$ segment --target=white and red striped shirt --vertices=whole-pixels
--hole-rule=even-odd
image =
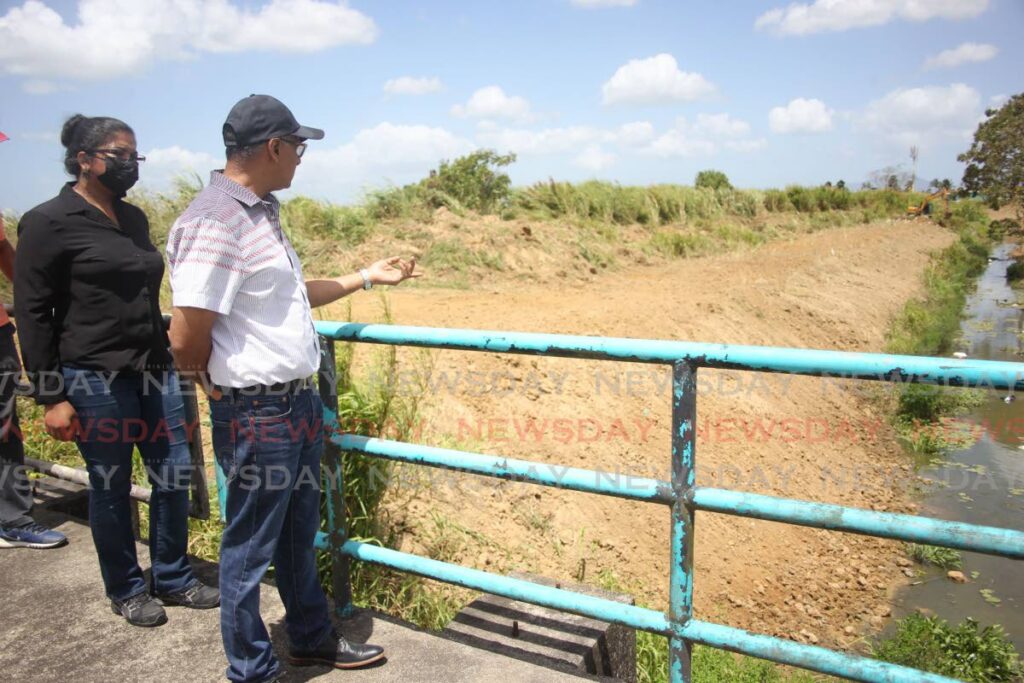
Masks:
[[[214,385],[237,387],[285,382],[310,376],[319,366],[319,347],[300,263],[280,224],[280,205],[272,193],[262,198],[214,170],[209,185],[200,192],[171,228],[166,248],[174,306],[201,308],[219,313],[212,329],[212,348],[208,369]]]

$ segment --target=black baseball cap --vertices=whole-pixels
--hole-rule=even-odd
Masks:
[[[305,139],[318,140],[324,138],[324,130],[302,126],[298,123],[291,111],[281,102],[272,96],[252,94],[236,103],[229,113],[222,129],[223,140],[226,147],[244,147],[284,136],[293,136]]]

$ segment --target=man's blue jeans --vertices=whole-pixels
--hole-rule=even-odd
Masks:
[[[322,404],[317,394],[309,388],[281,395],[243,395],[237,391],[210,401],[215,455],[226,477],[227,497],[220,558],[221,628],[228,661],[227,678],[237,682],[264,681],[279,671],[266,627],[260,616],[260,581],[273,561],[278,590],[286,610],[285,627],[293,648],[315,648],[331,631],[327,601],[318,579],[313,543],[320,524],[320,460],[323,447]]]
[[[188,517],[191,470],[183,401],[177,376],[174,372],[138,373],[116,373],[63,366],[65,394],[77,412],[80,428],[76,442],[86,464],[90,482],[89,509],[90,525],[107,594],[112,599],[123,600],[147,590],[144,574],[138,564],[131,519],[130,496],[133,450],[138,446],[152,489],[149,536],[152,568],[152,591],[158,594],[173,593],[189,587],[196,579],[187,558]]]

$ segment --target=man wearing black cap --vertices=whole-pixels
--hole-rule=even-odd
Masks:
[[[280,205],[271,192],[289,187],[309,140],[323,139],[324,131],[300,125],[285,104],[267,95],[251,95],[234,105],[222,127],[227,159],[225,170],[212,172],[209,184],[178,219],[169,234],[167,252],[174,307],[170,332],[171,346],[179,369],[209,387],[214,452],[227,478],[226,521],[221,548],[221,627],[228,661],[227,678],[240,682],[276,680],[280,670],[259,612],[259,583],[272,561],[285,612],[292,665],[322,664],[339,668],[357,668],[383,659],[381,647],[346,642],[332,630],[327,602],[318,580],[313,544],[319,527],[320,463],[323,441],[322,406],[312,380],[320,362],[320,350],[310,309],[378,284],[395,285],[414,276],[415,260],[383,259],[356,273],[334,279],[304,280],[297,256],[280,224]]]

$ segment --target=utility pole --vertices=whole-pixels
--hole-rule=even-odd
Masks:
[[[919,150],[918,146],[914,145],[910,147],[910,157],[912,160],[912,175],[910,183],[907,189],[909,191],[913,191],[916,181],[916,176],[917,162],[919,154]]]

